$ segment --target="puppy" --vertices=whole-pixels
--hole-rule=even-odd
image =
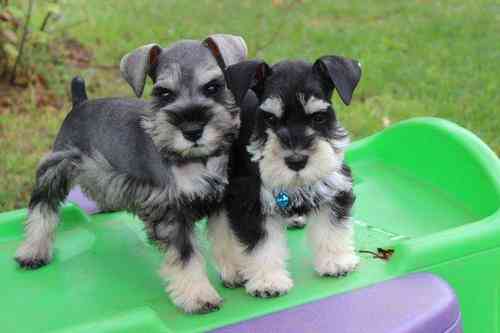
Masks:
[[[240,123],[240,110],[225,82],[223,70],[225,66],[239,62],[246,57],[247,49],[243,38],[229,35],[213,35],[203,42],[196,41],[180,41],[165,49],[153,43],[137,49],[123,58],[120,67],[122,74],[139,98],[142,94],[147,74],[153,81],[152,102],[136,99],[111,98],[87,100],[83,80],[75,79],[72,83],[73,108],[64,121],[50,154],[41,161],[36,174],[36,184],[31,197],[25,230],[26,238],[18,250],[15,259],[22,268],[36,269],[51,261],[59,205],[65,198],[71,185],[80,185],[87,195],[105,209],[118,210],[124,209],[137,215],[144,221],[148,235],[162,250],[169,251],[160,273],[169,281],[167,291],[175,304],[187,312],[205,312],[217,309],[222,300],[207,278],[203,259],[196,245],[193,230],[195,221],[216,213],[221,206],[227,179],[227,165],[229,149],[237,136]]]
[[[235,98],[240,101],[245,95],[256,95],[258,102],[253,111],[242,113],[242,123],[239,137],[233,146],[229,164],[229,184],[225,197],[225,208],[209,226],[216,262],[225,285],[229,287],[244,285],[249,294],[260,297],[274,297],[285,293],[294,285],[286,268],[287,246],[284,232],[286,224],[294,219],[307,217],[310,221],[308,232],[314,255],[314,268],[320,276],[342,276],[354,270],[360,261],[354,249],[350,212],[355,199],[352,189],[351,169],[344,163],[344,152],[349,142],[347,131],[338,122],[330,101],[335,88],[345,104],[349,104],[354,90],[361,76],[361,68],[357,61],[335,56],[323,56],[313,64],[302,61],[283,61],[271,67],[260,61],[245,61],[229,67],[226,74],[227,83],[234,85]]]

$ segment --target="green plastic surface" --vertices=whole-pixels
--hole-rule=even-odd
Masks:
[[[357,200],[355,209],[357,249],[374,251],[378,247],[395,249],[394,256],[387,262],[363,254],[359,270],[345,278],[320,278],[314,274],[303,231],[288,231],[291,256],[289,266],[295,285],[290,294],[274,299],[258,299],[247,295],[243,289],[230,290],[223,288],[209,261],[210,278],[226,302],[219,312],[203,315],[186,315],[174,307],[164,292],[162,281],[157,273],[162,256],[146,239],[141,222],[126,213],[101,214],[89,217],[74,205],[68,205],[61,211],[62,222],[58,230],[54,262],[36,271],[24,271],[18,268],[12,258],[22,238],[22,224],[26,214],[25,210],[4,213],[0,215],[0,331],[11,332],[200,332],[357,288],[416,271],[430,271],[446,279],[456,290],[462,308],[465,332],[498,332],[500,283],[500,163],[496,155],[473,134],[447,121],[430,118],[419,118],[400,123],[376,135],[354,143],[349,150],[347,158],[354,172]],[[199,225],[200,238],[204,239],[203,224]]]

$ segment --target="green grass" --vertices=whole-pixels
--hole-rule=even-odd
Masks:
[[[202,39],[210,33],[223,32],[241,35],[246,39],[252,57],[257,56],[271,63],[287,58],[301,58],[313,61],[324,54],[339,54],[359,59],[363,66],[363,76],[358,90],[350,107],[343,107],[336,96],[334,102],[340,119],[356,138],[364,137],[400,120],[418,116],[434,116],[449,119],[473,131],[499,153],[500,149],[500,79],[500,4],[490,0],[444,1],[419,0],[415,1],[383,0],[376,1],[346,0],[332,1],[324,0],[282,1],[176,1],[154,0],[140,1],[102,0],[88,0],[84,2],[69,2],[63,7],[64,19],[56,25],[70,28],[57,30],[59,34],[75,38],[94,51],[95,59],[92,67],[84,70],[69,68],[67,77],[79,73],[87,80],[91,96],[132,95],[131,91],[121,79],[116,66],[123,54],[141,45],[155,41],[164,46],[181,38]],[[0,165],[0,211],[25,206],[36,165],[42,151],[47,151],[65,111],[36,110],[26,115],[0,115],[0,147],[2,155]],[[114,67],[102,69],[103,65]],[[6,137],[13,141],[4,142]],[[25,126],[31,122],[29,130]]]

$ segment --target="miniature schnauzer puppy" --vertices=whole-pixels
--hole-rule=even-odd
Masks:
[[[168,48],[163,48],[156,44],[150,44],[137,49],[123,58],[120,65],[121,73],[139,98],[142,94],[147,74],[153,81],[152,102],[139,99],[113,98],[87,100],[83,80],[77,78],[72,81],[73,108],[64,121],[50,154],[40,162],[36,176],[36,184],[31,197],[25,230],[26,238],[18,250],[15,258],[21,267],[35,270],[51,261],[59,205],[65,198],[71,186],[78,185],[103,209],[123,209],[138,215],[145,224],[148,236],[158,244],[161,250],[169,250],[161,273],[169,282],[167,290],[175,304],[187,312],[205,312],[217,309],[223,301],[207,278],[202,256],[196,245],[193,229],[195,221],[215,213],[221,206],[227,179],[227,165],[229,149],[237,137],[240,124],[240,109],[226,84],[223,70],[226,65],[234,64],[245,59],[248,50],[242,37],[227,35],[213,35],[203,42],[188,40],[175,43]]]
[[[271,67],[259,60],[244,61],[229,67],[226,74],[227,83],[234,87],[235,98],[239,101],[248,93],[257,95],[258,103],[253,110],[242,112],[240,136],[233,146],[229,164],[229,183],[225,197],[225,208],[209,226],[213,243],[215,259],[224,284],[229,287],[244,285],[249,294],[260,297],[273,297],[286,293],[294,284],[286,268],[287,250],[284,226],[295,219],[307,217],[309,221],[307,228],[314,256],[314,268],[320,276],[342,276],[354,270],[360,261],[354,249],[353,229],[350,217],[351,208],[355,200],[350,169],[344,162],[344,152],[349,142],[348,133],[338,122],[330,101],[335,88],[344,103],[349,105],[354,90],[361,76],[360,64],[356,61],[337,56],[323,56],[313,64],[302,61],[283,61]]]

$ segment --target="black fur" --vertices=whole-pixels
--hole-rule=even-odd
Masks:
[[[71,96],[73,107],[74,107],[80,104],[88,99],[87,97],[85,85],[85,81],[81,77],[77,76],[72,79],[71,84]]]

